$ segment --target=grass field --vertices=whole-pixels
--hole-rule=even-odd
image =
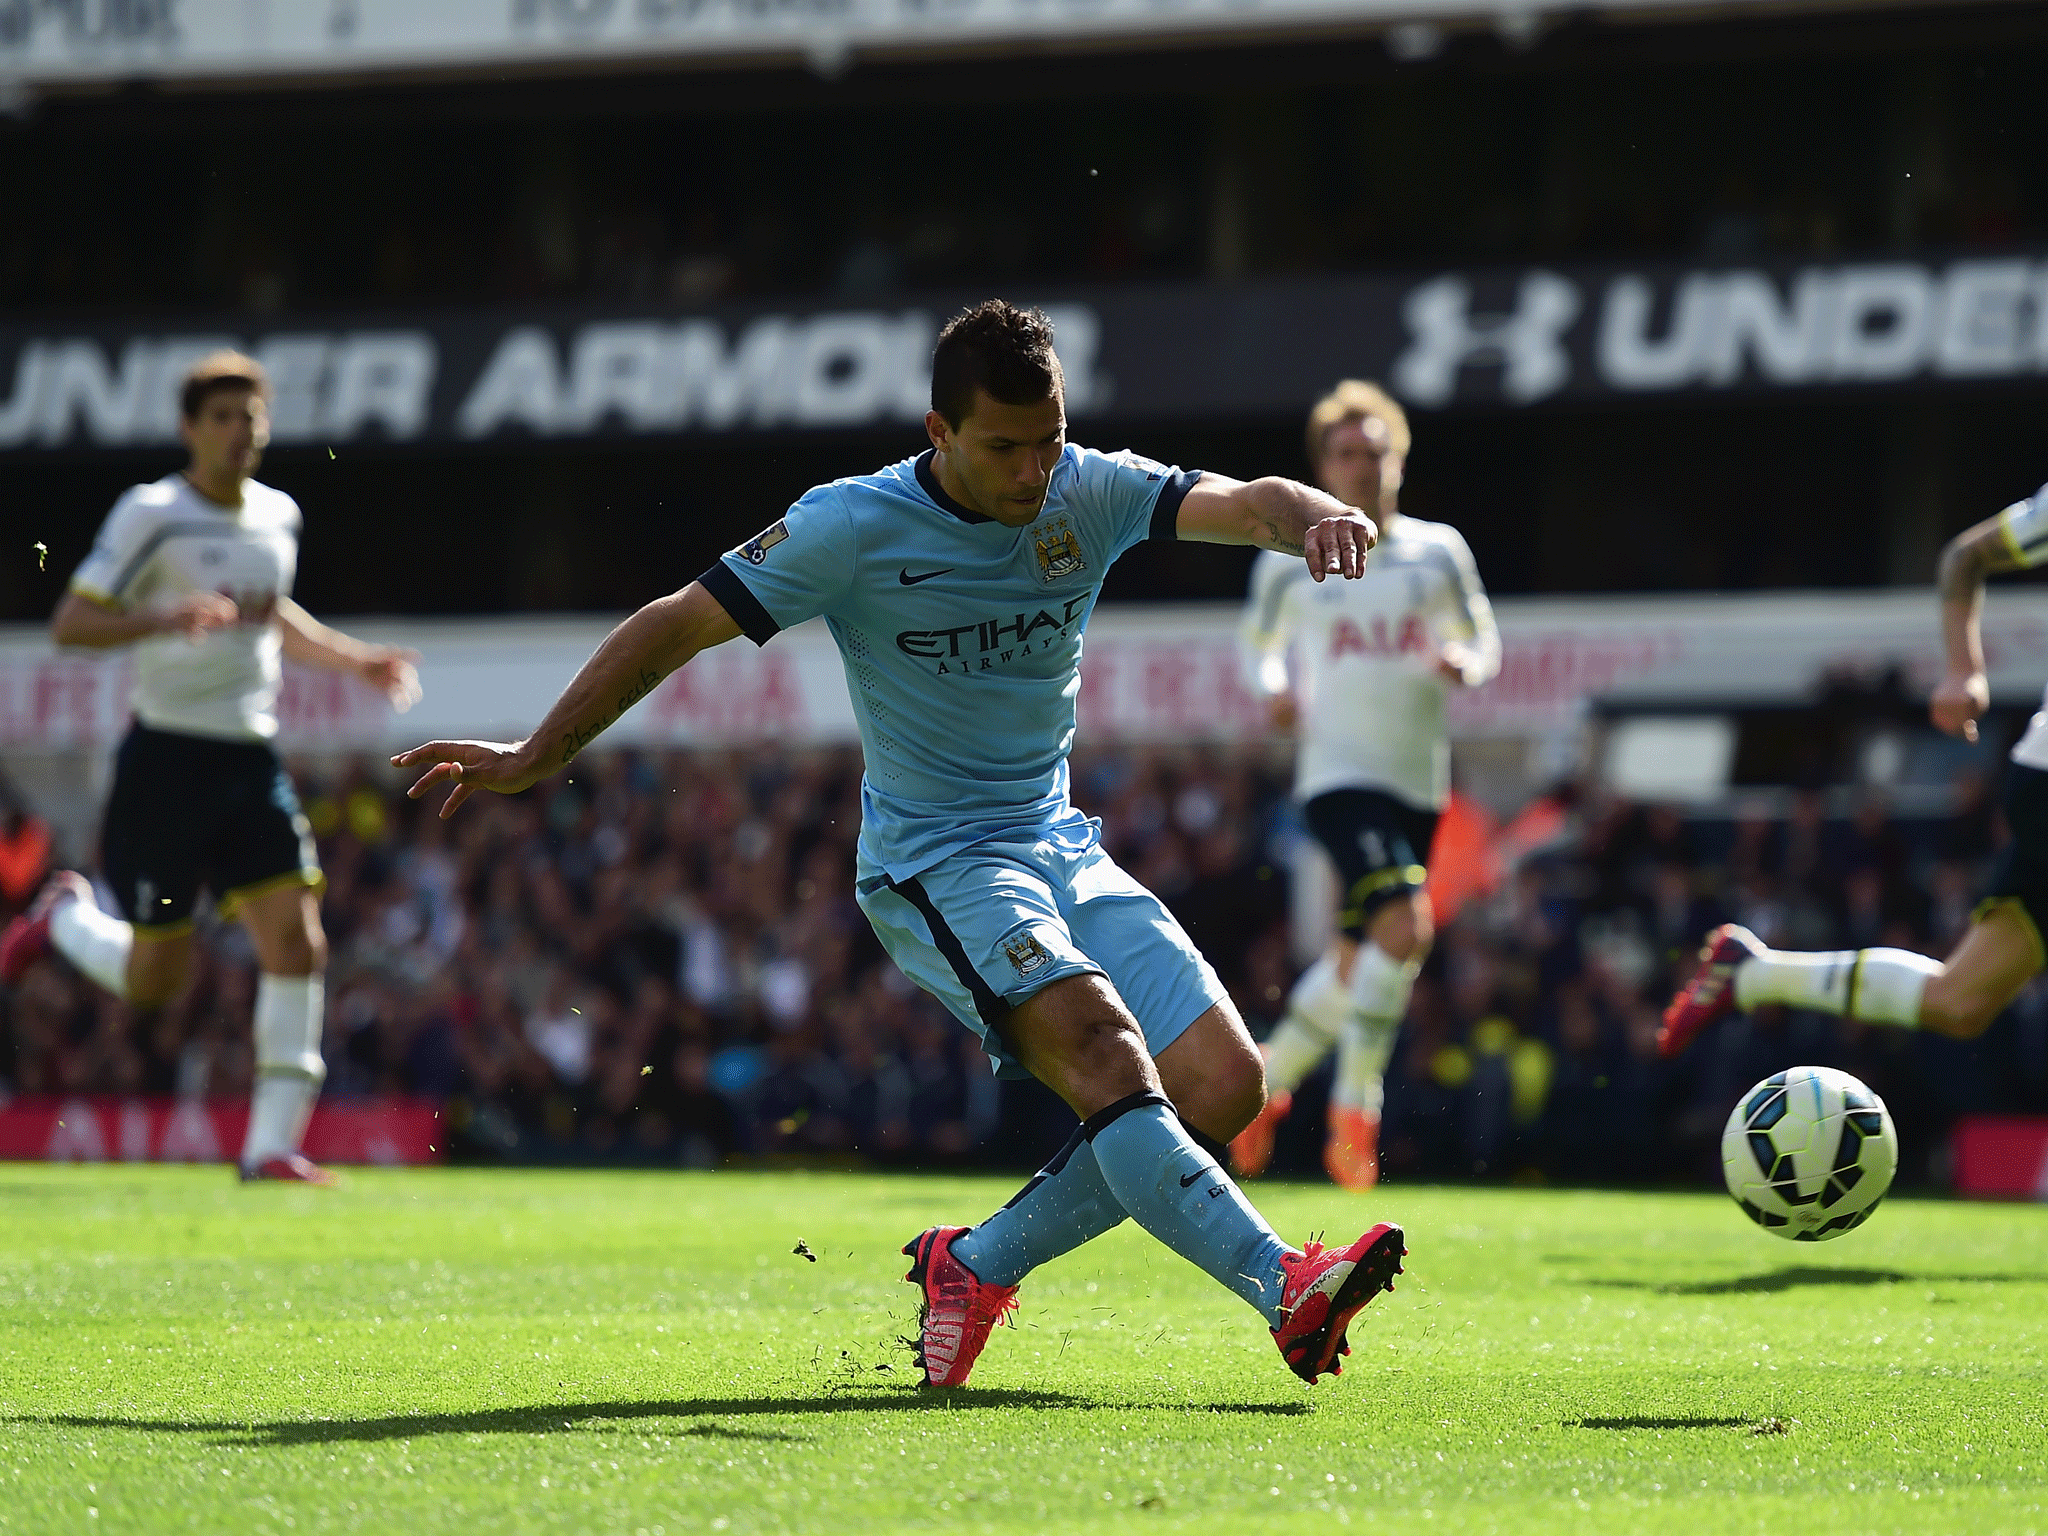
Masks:
[[[1128,1225],[1027,1281],[1017,1331],[997,1334],[969,1390],[920,1393],[900,1345],[914,1306],[896,1247],[930,1221],[978,1216],[1010,1192],[1004,1181],[811,1175],[363,1171],[340,1192],[235,1187],[219,1169],[0,1167],[0,1532],[619,1531],[1162,1529],[1538,1531],[2048,1532],[2048,1209],[1897,1201],[1841,1242],[1798,1247],[1759,1233],[1722,1197],[1395,1188],[1368,1199],[1310,1186],[1259,1187],[1260,1202],[1289,1238],[1391,1216],[1409,1227],[1410,1275],[1360,1319],[1346,1376],[1307,1390],[1284,1370],[1256,1315]]]

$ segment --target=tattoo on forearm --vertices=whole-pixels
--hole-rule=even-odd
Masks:
[[[1293,556],[1305,555],[1305,546],[1300,537],[1287,533],[1276,519],[1269,517],[1263,522],[1267,538],[1266,548],[1274,551]]]
[[[661,679],[659,674],[643,667],[639,675],[620,696],[613,712],[585,726],[573,726],[564,734],[560,765],[566,765],[632,706],[651,692]]]

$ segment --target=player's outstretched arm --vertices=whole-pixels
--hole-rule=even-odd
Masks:
[[[1181,503],[1176,524],[1177,536],[1183,540],[1249,545],[1305,558],[1312,578],[1320,581],[1333,574],[1354,580],[1364,573],[1367,555],[1378,539],[1378,527],[1366,514],[1313,487],[1282,477],[1267,477],[1247,483],[1205,472]]]
[[[51,637],[58,646],[109,649],[154,636],[176,634],[195,641],[211,631],[238,623],[239,612],[233,601],[215,592],[193,592],[172,605],[160,608],[130,608],[104,603],[75,590],[64,595],[51,619]]]
[[[583,666],[530,737],[515,743],[436,741],[417,747],[390,759],[398,767],[430,766],[407,793],[416,800],[442,781],[454,785],[439,814],[445,820],[477,788],[514,794],[566,766],[593,740],[669,675],[701,651],[739,636],[739,625],[699,582],[682,590],[649,604],[621,623]]]
[[[280,598],[277,609],[284,657],[298,665],[352,674],[384,693],[398,713],[407,710],[422,697],[417,670],[420,654],[410,649],[362,642],[318,621],[289,597]]]
[[[2005,513],[1967,529],[1950,540],[1941,553],[1935,581],[1941,604],[1946,667],[1930,699],[1930,716],[1939,729],[1973,742],[1978,738],[1976,721],[1989,707],[1989,690],[1981,634],[1981,612],[1986,576],[2024,568],[2028,563],[2015,549],[2007,533]]]

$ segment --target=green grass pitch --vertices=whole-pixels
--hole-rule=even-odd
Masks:
[[[2048,1208],[1896,1201],[1840,1242],[1793,1246],[1757,1231],[1722,1197],[1394,1187],[1365,1197],[1312,1186],[1256,1186],[1262,1207],[1290,1239],[1397,1218],[1410,1232],[1409,1275],[1355,1324],[1346,1375],[1308,1390],[1287,1374],[1256,1315],[1128,1225],[1026,1282],[1017,1330],[997,1333],[969,1390],[920,1393],[896,1337],[912,1326],[899,1246],[929,1222],[973,1219],[1008,1196],[1010,1181],[810,1174],[354,1172],[343,1191],[235,1187],[220,1169],[0,1167],[0,1536],[34,1532],[511,1532],[1256,1530],[1848,1532],[2048,1532]]]

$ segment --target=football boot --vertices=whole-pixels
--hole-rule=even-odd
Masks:
[[[240,1178],[243,1183],[272,1181],[302,1183],[333,1188],[340,1183],[337,1176],[297,1152],[265,1159],[254,1165],[243,1165],[240,1169]]]
[[[1329,1249],[1312,1239],[1301,1252],[1283,1256],[1284,1282],[1281,1301],[1282,1323],[1271,1331],[1284,1359],[1297,1376],[1311,1385],[1321,1376],[1342,1374],[1338,1356],[1350,1353],[1346,1331],[1350,1320],[1381,1291],[1391,1291],[1406,1251],[1402,1227],[1381,1222],[1342,1249]]]
[[[1660,1055],[1667,1058],[1680,1054],[1709,1025],[1737,1009],[1735,973],[1743,961],[1766,952],[1766,948],[1748,928],[1727,923],[1706,934],[1695,971],[1664,1010],[1656,1044]]]
[[[50,919],[61,905],[74,900],[94,901],[91,885],[84,876],[70,870],[57,870],[52,872],[28,908],[14,919],[0,935],[0,982],[10,986],[18,983],[31,965],[51,952]]]
[[[1328,1123],[1323,1158],[1325,1168],[1332,1181],[1343,1188],[1356,1191],[1370,1190],[1378,1181],[1377,1141],[1380,1125],[1377,1115],[1355,1107],[1333,1106],[1328,1110]]]
[[[928,1387],[964,1386],[994,1327],[1016,1308],[1017,1287],[984,1283],[950,1251],[953,1240],[970,1229],[941,1225],[927,1230],[900,1250],[913,1261],[905,1280],[920,1287],[922,1295],[916,1360]]]
[[[1272,1092],[1259,1114],[1231,1141],[1228,1149],[1232,1171],[1239,1177],[1249,1178],[1261,1176],[1270,1164],[1280,1123],[1291,1111],[1291,1094],[1282,1090]]]

